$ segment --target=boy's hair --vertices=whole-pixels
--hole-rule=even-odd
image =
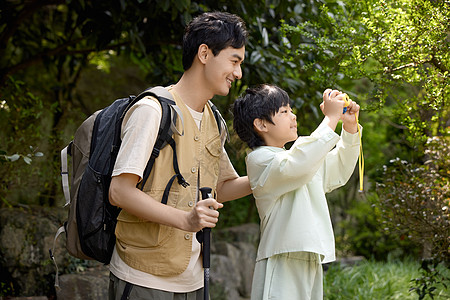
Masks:
[[[211,49],[214,56],[216,56],[222,50],[230,46],[237,49],[242,48],[247,43],[248,33],[244,22],[239,16],[225,12],[208,12],[200,15],[193,19],[186,27],[183,39],[183,52],[182,61],[184,70],[188,70],[191,66],[200,45],[205,44]]]
[[[253,124],[254,120],[258,118],[259,119],[266,120],[273,124],[272,117],[278,112],[280,107],[290,105],[291,101],[287,93],[276,85],[263,84],[250,88],[248,88],[243,95],[236,99],[232,107],[234,118],[233,123],[234,129],[242,141],[244,141],[249,147],[253,149],[259,146],[265,145],[264,141],[256,131]]]

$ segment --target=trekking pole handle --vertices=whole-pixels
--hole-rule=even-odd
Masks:
[[[203,187],[199,189],[201,193],[202,199],[202,200],[210,198],[213,198],[212,193],[212,189],[208,187]],[[215,209],[211,206],[209,206],[209,208],[214,210]]]
[[[212,189],[208,187],[203,187],[199,189],[201,193],[202,199],[202,200],[210,198],[212,198]]]
[[[203,228],[202,232],[203,256],[204,279],[204,300],[209,300],[209,293],[210,261],[210,242],[211,228]],[[200,189],[202,200],[212,198],[212,189],[208,187],[202,187]],[[213,209],[212,207],[209,208]]]
[[[203,231],[203,267],[205,268],[209,268],[210,266],[210,240],[211,228],[204,228]],[[210,198],[212,198],[212,189],[208,187],[201,187],[200,190],[202,198],[202,200]]]

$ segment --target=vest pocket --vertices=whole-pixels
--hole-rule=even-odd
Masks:
[[[159,247],[169,240],[175,228],[155,223],[142,221],[136,218],[136,221],[131,221],[129,217],[125,220],[119,217],[116,229],[116,236],[122,246],[126,247],[127,245],[132,247],[143,248]]]
[[[205,146],[211,156],[218,157],[222,152],[222,147],[221,142],[219,137],[216,137],[206,143],[206,146]]]
[[[219,158],[222,152],[222,145],[219,136],[216,136],[216,137],[207,142],[205,146],[209,155],[205,155],[203,163],[204,165],[203,171],[214,170],[213,176],[217,176],[219,172]]]
[[[145,223],[129,223],[125,225],[124,223],[118,224],[116,232],[116,235],[120,245],[125,248],[129,246],[133,248],[156,248],[161,246],[165,244],[170,238],[175,228],[154,223],[147,222]],[[127,234],[125,236],[121,230],[126,230]]]
[[[144,220],[126,212],[127,211],[122,210],[117,219],[116,234],[117,238],[123,246],[125,244],[134,247],[140,247],[145,248],[154,247],[158,247],[166,243],[171,237],[174,231],[173,227],[162,225]],[[168,205],[174,206],[179,196],[179,193],[170,191]],[[156,200],[160,202],[164,191],[159,191],[148,193]]]

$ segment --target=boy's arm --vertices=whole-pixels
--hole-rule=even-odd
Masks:
[[[349,100],[350,102],[346,113],[342,115],[341,119],[343,122],[343,128],[341,134],[341,139],[338,143],[336,148],[328,154],[325,163],[324,188],[325,192],[329,192],[336,188],[344,185],[348,181],[354,170],[358,157],[360,149],[360,137],[358,131],[358,123],[357,119],[360,111],[360,106],[355,102]],[[360,131],[362,132],[362,127],[360,127]]]
[[[285,150],[272,148],[265,148],[257,149],[249,154],[247,158],[247,171],[250,179],[253,192],[256,197],[264,195],[276,198],[285,193],[295,190],[309,182],[322,165],[327,154],[336,144],[339,140],[339,136],[330,128],[326,124],[322,124],[310,136],[298,138],[294,143],[289,150]]]
[[[327,193],[346,184],[353,173],[357,162],[360,148],[359,135],[358,133],[350,133],[343,129],[342,128],[341,138],[336,147],[327,155],[324,166],[323,183],[324,191]]]

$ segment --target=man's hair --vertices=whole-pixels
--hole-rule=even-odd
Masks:
[[[242,48],[247,43],[248,33],[244,22],[239,16],[225,12],[208,12],[200,15],[193,19],[186,27],[183,39],[183,54],[182,61],[184,70],[188,70],[192,65],[194,58],[198,51],[198,49],[201,44],[205,44],[211,49],[214,56],[218,55],[220,51],[230,46],[237,49]]]
[[[291,100],[286,92],[275,85],[263,84],[249,88],[238,98],[234,102],[232,109],[234,117],[233,123],[234,129],[242,141],[244,141],[249,147],[253,149],[259,146],[265,145],[264,141],[255,130],[253,123],[256,118],[265,120],[273,124],[272,117],[279,111],[280,107],[291,104]]]

